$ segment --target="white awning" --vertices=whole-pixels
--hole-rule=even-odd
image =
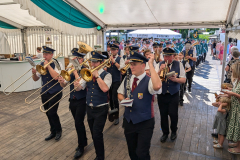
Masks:
[[[168,29],[148,29],[144,30],[139,30],[133,31],[129,33],[128,32],[128,37],[132,37],[147,38],[152,38],[150,37],[157,38],[162,38],[166,39],[171,38],[177,38],[175,39],[181,38],[182,35],[181,34]]]
[[[28,27],[29,26],[46,26],[46,25],[39,21],[34,17],[29,14],[27,10],[24,10],[20,8],[20,4],[14,4],[13,0],[1,0],[0,4],[0,8],[1,12],[0,13],[0,20],[4,21],[5,20],[3,19],[12,21],[12,22],[22,26]],[[13,24],[10,24],[14,26],[15,26],[19,28],[20,27]],[[6,23],[8,23],[7,21]]]
[[[106,24],[107,29],[113,29],[148,28],[195,28],[202,27],[206,28],[213,27],[219,27],[219,25],[224,25],[228,15],[228,11],[230,4],[231,0],[210,0],[212,1],[206,0],[197,1],[195,0],[123,0],[119,1],[113,0],[76,0],[80,5],[91,13],[99,20]],[[71,1],[73,0],[66,0]]]

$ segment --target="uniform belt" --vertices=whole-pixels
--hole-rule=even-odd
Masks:
[[[94,106],[96,107],[87,105],[89,108],[94,109],[100,109],[105,107],[109,105],[107,103],[106,105],[100,106]]]

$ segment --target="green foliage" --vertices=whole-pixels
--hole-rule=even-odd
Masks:
[[[208,28],[207,27],[206,32],[211,32],[209,34],[211,35],[215,33],[216,30],[219,30],[219,28]]]
[[[199,39],[205,40],[205,38],[208,42],[209,41],[209,37],[210,35],[199,34]]]

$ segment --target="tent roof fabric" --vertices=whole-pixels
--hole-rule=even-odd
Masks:
[[[29,14],[27,10],[23,10],[20,8],[20,4],[12,4],[8,5],[0,5],[0,11],[1,9],[0,16],[12,21],[26,27],[31,26],[46,26],[46,25],[39,21],[34,17]]]
[[[132,27],[137,26],[138,28],[142,26],[151,28],[152,27],[164,28],[168,28],[174,25],[182,24],[185,27],[192,28],[190,27],[197,28],[193,25],[197,24],[200,26],[204,26],[209,25],[213,27],[224,23],[227,17],[229,5],[232,0],[221,0],[221,2],[218,0],[203,0],[199,1],[193,0],[132,0],[123,0],[119,1],[109,0],[76,0],[87,9],[94,15],[107,25],[108,28]],[[188,24],[193,24],[192,26],[190,25]]]

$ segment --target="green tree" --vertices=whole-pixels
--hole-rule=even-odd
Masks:
[[[208,42],[209,41],[209,37],[210,35],[199,34],[199,39],[205,40],[205,38]]]

